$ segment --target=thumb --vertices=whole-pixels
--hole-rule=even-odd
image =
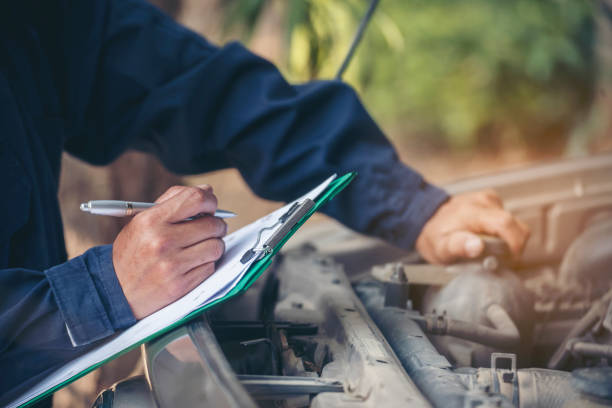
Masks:
[[[444,262],[450,262],[457,259],[466,258],[476,258],[484,251],[484,244],[482,240],[478,235],[465,231],[457,231],[451,233],[440,242],[441,246],[440,255]]]

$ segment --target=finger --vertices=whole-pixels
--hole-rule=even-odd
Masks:
[[[192,269],[185,274],[186,284],[189,291],[193,290],[193,289],[199,285],[208,278],[215,272],[215,264],[211,262],[206,264],[200,265]]]
[[[188,271],[201,265],[215,262],[221,258],[225,250],[225,244],[223,240],[218,238],[211,238],[197,243],[187,248],[185,248],[177,254],[181,267],[180,269]]]
[[[496,191],[491,189],[485,190],[485,195],[489,201],[490,202],[500,208],[503,208],[503,201]]]
[[[477,223],[478,232],[495,235],[503,239],[508,245],[515,256],[519,255],[528,237],[528,233],[526,233],[524,228],[514,216],[504,210],[490,209],[480,212]]]
[[[204,240],[212,238],[222,238],[227,232],[227,224],[220,218],[209,215],[204,215],[204,216],[184,222],[173,224],[168,228],[168,234],[179,243],[179,247],[186,248]]]
[[[525,235],[529,236],[531,232],[529,226],[524,222],[519,219],[517,219],[518,222],[520,227]]]
[[[172,186],[167,190],[160,196],[155,200],[155,203],[160,203],[166,201],[189,187],[185,186],[176,185]],[[213,187],[207,184],[201,184],[196,186],[196,187],[213,193]]]
[[[503,201],[495,191],[491,189],[488,189],[475,193],[475,198],[478,203],[486,207],[492,206],[498,208],[503,208]]]
[[[186,219],[201,213],[208,214],[213,214],[217,208],[217,200],[213,193],[209,190],[196,187],[185,187],[182,191],[163,202],[153,208],[159,216],[166,221],[172,223],[180,222]]]
[[[176,185],[169,188],[161,195],[155,200],[155,203],[160,203],[169,199],[177,194],[186,188],[187,187],[183,186]]]
[[[435,250],[437,255],[438,260],[442,263],[448,263],[460,259],[474,258],[479,256],[484,249],[484,244],[478,236],[468,231],[456,231],[446,235],[441,239],[437,241]]]
[[[214,193],[213,188],[211,185],[207,184],[199,184],[195,186],[201,189],[210,191],[210,193]]]
[[[519,250],[519,254],[520,252],[521,254],[524,249],[531,234],[531,231],[528,225],[524,222],[519,219],[517,219],[518,224],[521,229],[523,233],[523,241],[521,246]]]

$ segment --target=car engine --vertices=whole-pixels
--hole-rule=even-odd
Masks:
[[[480,259],[446,266],[426,265],[416,253],[408,253],[350,231],[327,219],[298,232],[264,275],[248,291],[197,320],[143,346],[146,376],[126,380],[101,393],[94,406],[361,407],[598,407],[612,404],[612,158],[611,154],[512,171],[447,185],[448,192],[455,193],[493,188],[503,197],[506,207],[530,226],[532,234],[521,260],[512,259],[505,244],[497,239],[485,236],[486,250]]]

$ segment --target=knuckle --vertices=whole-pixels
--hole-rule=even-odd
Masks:
[[[222,220],[219,219],[210,215],[205,215],[199,220],[200,224],[200,230],[203,237],[215,237],[220,236],[224,229],[225,228],[223,224]]]
[[[215,264],[211,262],[212,263],[205,264],[203,267],[203,274],[207,277],[211,275],[215,272]]]
[[[200,188],[196,187],[186,187],[186,188],[188,192],[189,196],[198,201],[205,201],[207,198],[208,193],[204,190]]]
[[[489,198],[490,196],[490,194],[488,190],[484,190],[482,191],[476,192],[474,195],[475,198],[479,199],[483,199],[485,200]]]
[[[173,269],[173,266],[171,262],[167,260],[162,260],[158,262],[157,263],[157,267],[159,272],[167,279],[171,273]]]
[[[178,185],[174,185],[170,187],[169,187],[166,192],[169,193],[174,193],[179,192],[185,188],[184,186]]]
[[[486,197],[495,199],[499,197],[496,191],[490,188],[483,190],[482,194]]]
[[[220,236],[222,236],[226,234],[227,230],[227,224],[221,219],[214,217],[214,227],[215,235]]]
[[[218,223],[215,217],[214,217],[210,215],[205,215],[207,216],[202,217],[202,221],[203,225],[202,229],[204,233],[210,234],[214,234],[218,229]]]
[[[215,210],[217,206],[217,199],[215,195],[208,189],[204,189],[196,187],[188,187],[190,196],[198,202],[203,203],[205,202],[212,203]]]
[[[155,218],[151,216],[150,212],[148,211],[143,211],[145,212],[138,213],[135,215],[131,221],[131,223],[135,223],[136,227],[140,227],[148,229],[154,224],[155,220]]]
[[[148,243],[149,249],[150,252],[155,255],[159,255],[165,253],[169,245],[169,241],[167,238],[160,236],[156,236],[152,238],[151,238]]]
[[[216,211],[217,205],[217,197],[211,192],[206,192],[206,197],[204,201],[205,201],[208,203],[207,208],[212,207],[214,212],[215,209]]]
[[[155,267],[156,271],[159,278],[161,282],[167,282],[171,280],[172,278],[171,274],[172,272],[172,267],[169,262],[163,260],[156,263]]]
[[[170,187],[163,193],[157,198],[156,202],[163,202],[180,193],[184,188],[184,186],[175,185]]]
[[[225,245],[223,240],[219,239],[213,239],[211,245],[211,254],[213,258],[213,259],[217,260],[222,257],[223,254],[225,250]]]
[[[477,202],[478,202],[482,205],[499,207],[501,201],[499,197],[495,191],[491,189],[487,189],[477,193],[475,197]]]

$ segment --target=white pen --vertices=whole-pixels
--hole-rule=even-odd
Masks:
[[[113,216],[118,217],[131,216],[152,207],[157,203],[136,202],[113,200],[92,200],[80,205],[81,210],[92,214]],[[231,218],[237,215],[232,212],[219,209],[215,211],[214,216],[220,218]]]

